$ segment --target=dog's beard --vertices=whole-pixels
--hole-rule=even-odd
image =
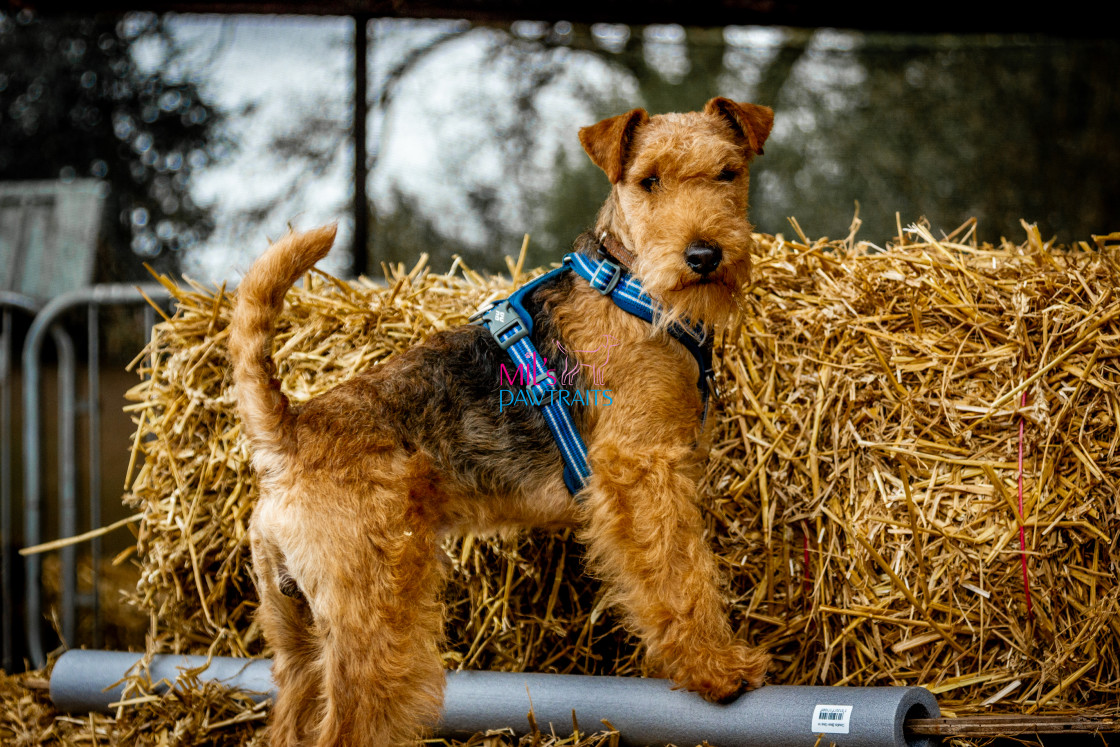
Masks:
[[[666,325],[675,322],[685,325],[697,325],[703,327],[705,331],[711,333],[734,325],[745,302],[741,289],[717,278],[712,278],[704,281],[682,282],[679,286],[667,290],[661,294],[661,304],[665,310],[662,315],[666,320]]]
[[[672,273],[664,272],[642,278],[645,291],[660,304],[661,310],[654,321],[656,327],[663,330],[674,324],[685,326],[700,326],[709,334],[736,325],[746,304],[742,276],[747,274],[729,265],[706,277],[701,277],[687,270]],[[643,269],[639,262],[638,273]]]

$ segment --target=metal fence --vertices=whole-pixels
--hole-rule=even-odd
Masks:
[[[17,587],[19,577],[16,544],[30,548],[50,536],[64,539],[101,526],[101,339],[102,313],[109,308],[143,305],[142,325],[149,332],[155,320],[155,309],[147,302],[166,303],[170,295],[164,287],[154,284],[139,286],[108,284],[84,288],[58,296],[41,308],[29,298],[6,292],[0,295],[4,333],[0,343],[0,492],[3,604],[2,612],[3,668],[9,672],[22,665],[18,652],[25,651],[33,666],[43,666],[48,652],[43,557],[38,553],[29,555],[22,561],[22,622],[16,612],[21,605]],[[57,616],[57,631],[67,645],[101,646],[102,616],[97,592],[102,550],[99,536],[79,545],[71,544],[60,549]],[[17,542],[14,529],[14,432],[12,399],[15,328],[12,319],[18,315],[31,318],[22,349],[22,540]],[[57,419],[52,430],[46,422],[47,398],[43,387],[48,337],[57,359]],[[50,442],[57,448],[57,473],[51,489],[47,490],[45,447]],[[81,387],[74,333],[80,334],[84,325],[85,385]],[[93,617],[91,640],[78,641],[78,619],[83,610]],[[89,564],[93,581],[86,589],[79,588],[78,571],[80,562]],[[86,437],[84,448],[78,442],[83,423]]]

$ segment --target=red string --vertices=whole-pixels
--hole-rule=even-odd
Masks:
[[[1032,601],[1030,589],[1026,554],[1024,502],[1024,480],[1023,476],[1025,419],[1021,414],[1019,426],[1018,471],[1018,499],[1019,513],[1023,520],[1019,527],[1020,553],[1023,581],[1028,619],[1033,619]],[[1027,393],[1025,389],[1020,403],[1024,408],[1027,403]]]

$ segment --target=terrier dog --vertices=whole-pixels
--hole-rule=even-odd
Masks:
[[[559,273],[524,299],[533,323],[531,340],[546,359],[555,359],[560,345],[573,356],[600,348],[606,334],[618,342],[608,360],[590,362],[612,392],[609,406],[580,402],[570,410],[586,446],[591,476],[574,497],[562,478],[562,457],[539,409],[532,406],[499,406],[499,372],[508,354],[486,328],[472,325],[446,331],[298,407],[289,404],[276,380],[270,345],[286,291],[332,246],[334,228],[288,235],[255,262],[238,291],[229,344],[241,412],[261,490],[250,528],[253,567],[260,598],[258,618],[275,655],[273,673],[279,691],[270,726],[270,744],[379,745],[406,743],[439,720],[444,680],[439,651],[442,633],[440,540],[445,532],[485,532],[504,527],[577,526],[592,570],[603,580],[630,628],[644,641],[651,662],[678,685],[720,702],[761,683],[770,657],[735,637],[722,599],[715,557],[703,537],[696,488],[706,454],[698,359],[665,330],[679,322],[712,331],[732,320],[750,269],[752,226],[747,220],[748,166],[770,133],[774,113],[765,107],[715,97],[699,112],[650,116],[640,108],[579,130],[581,144],[612,185],[593,230],[577,238],[576,251],[590,256],[605,251],[630,270],[661,308],[653,325],[626,312],[574,272]],[[589,384],[582,368],[574,386]]]

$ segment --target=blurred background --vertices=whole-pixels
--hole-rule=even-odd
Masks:
[[[1115,229],[1120,206],[1120,45],[1087,24],[1076,37],[1035,32],[933,33],[777,26],[578,23],[564,21],[452,20],[334,16],[153,14],[56,15],[15,8],[0,14],[0,180],[94,181],[106,199],[105,242],[97,267],[99,280],[144,278],[142,261],[204,281],[234,280],[285,226],[339,221],[342,238],[326,266],[335,273],[379,272],[380,261],[410,261],[427,251],[441,270],[459,253],[473,267],[500,270],[529,233],[533,264],[556,260],[591,220],[609,185],[578,147],[577,128],[638,105],[655,112],[696,109],[714,94],[769,105],[777,111],[774,133],[753,170],[752,217],[762,232],[791,232],[787,217],[795,216],[810,237],[846,235],[858,202],[863,238],[881,245],[896,234],[896,211],[903,226],[924,217],[947,233],[972,216],[978,218],[980,238],[1019,237],[1021,219],[1039,223],[1043,236],[1070,242]],[[365,127],[355,128],[355,53],[365,56]],[[355,168],[355,135],[363,138],[364,169]]]
[[[136,546],[122,498],[137,414],[121,408],[137,373],[128,371],[159,315],[133,286],[152,279],[146,267],[209,284],[236,282],[268,244],[288,229],[338,221],[341,238],[323,268],[343,277],[380,276],[382,262],[413,263],[425,252],[442,272],[457,254],[474,269],[500,271],[530,233],[530,267],[558,260],[593,219],[609,185],[578,146],[577,128],[641,105],[652,113],[697,109],[715,95],[769,105],[776,111],[776,126],[753,170],[751,217],[761,232],[792,234],[791,215],[810,238],[847,236],[858,208],[861,238],[882,247],[907,225],[926,218],[937,235],[976,217],[980,240],[1023,239],[1022,220],[1038,224],[1043,237],[1067,244],[1120,229],[1120,46],[1111,27],[1076,0],[1042,14],[981,12],[961,0],[946,0],[921,12],[820,0],[569,1],[563,4],[500,0],[118,0],[89,4],[77,15],[67,3],[0,0],[0,668],[11,671],[58,642],[131,645],[102,631],[144,631],[120,602],[120,589],[136,586],[127,558]],[[20,557],[18,549],[115,523],[117,531],[56,553]]]

